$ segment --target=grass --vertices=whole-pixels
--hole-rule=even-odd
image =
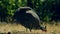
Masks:
[[[14,24],[8,23],[8,24],[4,22],[3,22],[1,23],[0,24],[0,33],[4,33],[11,32],[13,34],[60,34],[60,25],[55,26],[57,25],[44,24],[47,26],[47,32],[44,32],[40,30],[32,30],[32,32],[28,31],[30,30],[28,28],[26,32],[26,28],[23,26],[19,24],[13,23]],[[59,24],[60,24],[60,23],[59,22]]]

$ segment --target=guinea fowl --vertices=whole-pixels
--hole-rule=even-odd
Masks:
[[[18,24],[20,24],[27,28],[31,31],[33,29],[41,29],[42,31],[46,31],[46,27],[44,26],[45,27],[41,26],[39,17],[35,11],[34,13],[34,10],[32,8],[28,7],[21,7],[19,8],[18,8],[13,17],[13,18],[17,20],[15,21],[20,23]]]

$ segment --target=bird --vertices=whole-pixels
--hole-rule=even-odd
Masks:
[[[21,7],[17,9],[14,14],[13,19],[17,20],[15,21],[17,22],[30,30],[30,33],[32,29],[41,29],[42,31],[46,31],[46,26],[42,27],[44,26],[41,26],[40,20],[38,15],[37,14],[32,8],[28,7]]]

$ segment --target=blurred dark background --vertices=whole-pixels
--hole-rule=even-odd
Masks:
[[[60,21],[60,0],[0,0],[0,22],[4,22],[2,21],[7,22],[12,22],[13,20],[12,16],[13,16],[17,8],[18,9],[20,7],[30,7],[34,9],[35,11],[39,16],[41,21],[46,22],[50,22],[55,21],[56,22]]]

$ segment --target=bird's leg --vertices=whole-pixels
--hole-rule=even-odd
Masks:
[[[31,23],[30,25],[30,29],[29,29],[31,33],[32,25]]]
[[[31,28],[29,29],[30,31],[31,33]]]

